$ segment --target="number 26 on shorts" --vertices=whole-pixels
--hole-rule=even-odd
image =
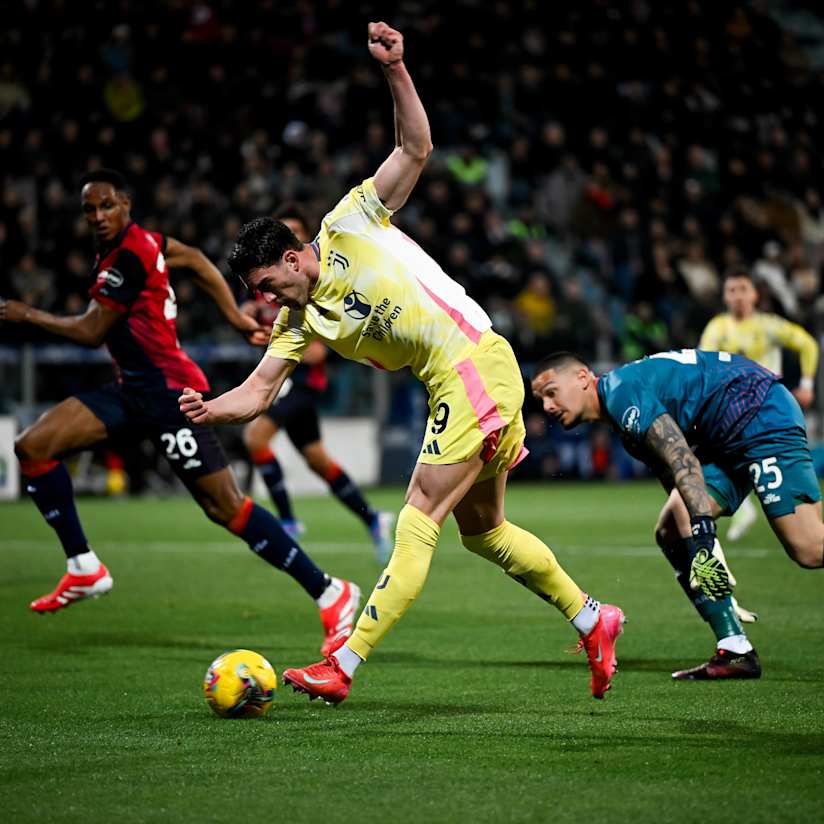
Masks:
[[[168,432],[161,434],[160,438],[165,445],[167,458],[171,460],[177,460],[182,456],[188,458],[194,455],[198,450],[198,445],[190,428],[181,428],[175,433]]]

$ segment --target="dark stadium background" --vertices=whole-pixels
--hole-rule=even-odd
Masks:
[[[602,367],[661,349],[695,345],[705,322],[720,309],[720,277],[731,264],[750,265],[762,284],[763,306],[822,333],[821,271],[824,231],[821,101],[824,97],[824,25],[814,14],[816,3],[577,2],[256,2],[24,2],[5,6],[0,43],[0,293],[57,312],[81,312],[89,279],[91,240],[79,214],[77,180],[89,168],[108,165],[124,170],[135,192],[135,215],[143,224],[202,248],[221,267],[241,223],[297,199],[316,223],[344,191],[374,170],[393,144],[391,101],[365,48],[365,21],[384,18],[405,33],[408,63],[429,114],[436,151],[414,195],[397,219],[489,312],[498,331],[511,339],[524,369],[548,349],[573,348]],[[109,376],[105,355],[85,356],[69,345],[41,350],[48,339],[24,328],[0,329],[0,411],[20,414],[22,424],[37,410],[26,401],[47,404]],[[627,477],[641,472],[602,429],[565,437],[528,400],[526,413],[532,457],[520,477]],[[256,358],[185,277],[175,276],[181,341],[200,358],[217,390],[239,382]],[[372,381],[361,367],[333,361],[333,390],[325,401],[326,412],[368,414],[375,408]],[[424,401],[410,376],[392,376],[384,428],[421,431]],[[384,480],[393,480],[415,451],[386,462]],[[798,366],[788,359],[786,379],[795,381]],[[809,421],[818,435],[817,411]]]

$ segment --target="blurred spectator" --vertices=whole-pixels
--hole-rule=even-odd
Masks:
[[[606,325],[606,320],[602,318],[599,324],[600,329],[596,328],[596,312],[591,303],[586,300],[581,281],[578,277],[571,277],[563,282],[563,294],[557,305],[552,348],[574,352],[589,362],[595,359],[598,337],[609,334]]]
[[[819,268],[824,261],[824,208],[822,208],[821,196],[816,189],[808,188],[804,194],[803,200],[796,202],[800,228],[800,234],[806,256],[812,266]]]
[[[554,328],[556,316],[556,305],[553,298],[551,280],[546,272],[538,270],[531,274],[524,289],[515,297],[514,304],[519,320],[520,337],[523,347],[530,352],[540,356],[538,353],[545,349]]]
[[[637,304],[631,312],[627,314],[624,320],[624,329],[621,338],[621,360],[626,361],[634,360],[643,356],[671,348],[666,324],[655,316],[655,310],[650,303],[643,301]]]
[[[812,57],[824,47],[812,34],[802,42],[782,29],[783,4],[621,3],[605,15],[602,0],[550,5],[540,10],[466,0],[456,5],[404,0],[394,6],[393,24],[403,30],[421,94],[430,109],[436,150],[419,185],[395,221],[477,299],[526,361],[547,346],[561,345],[608,362],[673,346],[689,346],[715,309],[719,275],[733,265],[750,266],[774,309],[818,328],[824,241],[824,155],[820,154],[822,73]],[[346,15],[339,0],[244,5],[218,0],[166,4],[153,15],[134,0],[96,6],[93,23],[74,5],[54,0],[11,5],[4,21],[4,52],[0,64],[0,294],[24,295],[56,310],[76,310],[85,303],[90,239],[76,211],[76,181],[85,170],[104,165],[122,168],[134,188],[135,214],[146,226],[193,241],[221,265],[242,222],[296,198],[318,222],[345,190],[373,173],[392,145],[391,105],[363,48],[362,18]],[[221,335],[183,276],[175,280],[183,339]]]
[[[57,299],[56,280],[53,272],[39,265],[34,255],[27,252],[18,262],[11,272],[10,282],[15,294],[20,296],[20,299],[31,305],[41,309],[50,309],[54,307]]]
[[[477,185],[483,183],[488,171],[488,162],[480,155],[477,146],[470,144],[449,155],[446,160],[446,166],[457,182],[466,185]]]
[[[781,245],[776,241],[771,240],[764,244],[762,256],[757,259],[753,268],[753,274],[769,291],[771,296],[779,302],[781,311],[792,319],[796,318],[798,314],[798,302],[797,297],[789,285],[783,263]]]
[[[686,245],[685,254],[678,263],[678,270],[695,300],[702,301],[708,298],[717,297],[720,293],[720,281],[717,271],[711,262],[706,258],[703,244],[699,241],[692,241]]]

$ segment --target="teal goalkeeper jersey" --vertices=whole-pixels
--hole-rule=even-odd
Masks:
[[[643,444],[647,431],[655,419],[666,413],[673,418],[698,454],[710,457],[742,446],[742,432],[755,417],[771,387],[779,381],[778,376],[745,357],[724,352],[709,352],[685,349],[656,354],[614,369],[600,377],[597,388],[602,407],[632,453],[643,452]]]

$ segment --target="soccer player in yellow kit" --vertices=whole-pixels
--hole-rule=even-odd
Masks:
[[[750,272],[745,269],[733,269],[725,276],[723,298],[728,311],[713,318],[702,332],[699,348],[706,351],[726,351],[743,355],[776,373],[781,374],[781,349],[789,349],[799,354],[801,374],[800,384],[792,391],[803,410],[808,408],[814,400],[814,382],[819,356],[819,347],[815,339],[801,326],[775,314],[760,312],[756,310],[759,295]],[[727,534],[729,540],[739,540],[754,523],[757,517],[757,510],[750,496],[744,500],[732,519]]]
[[[298,690],[335,704],[347,698],[354,672],[418,596],[424,584],[443,522],[454,512],[465,548],[500,566],[510,576],[560,610],[578,632],[590,664],[592,695],[603,698],[616,667],[614,650],[624,619],[621,609],[589,598],[563,570],[550,549],[537,537],[505,520],[504,495],[508,472],[525,456],[521,410],[524,394],[521,373],[509,343],[493,331],[487,314],[414,242],[391,224],[391,214],[405,204],[432,150],[427,116],[404,64],[403,36],[384,23],[368,24],[368,51],[381,63],[395,105],[396,147],[374,175],[351,190],[324,219],[315,242],[303,245],[286,226],[270,218],[258,218],[242,228],[228,263],[247,285],[284,307],[276,320],[266,356],[242,385],[209,402],[190,389],[179,398],[182,411],[195,423],[212,424],[249,421],[266,410],[312,339],[319,339],[344,357],[390,371],[408,367],[428,387],[430,412],[421,453],[397,522],[394,550],[349,640],[322,662],[284,672],[284,680]]]

